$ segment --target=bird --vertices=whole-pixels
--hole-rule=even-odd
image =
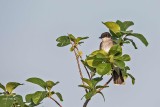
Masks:
[[[102,43],[101,41],[99,49],[102,50],[103,50],[108,53],[110,49],[114,44],[114,43],[112,39],[111,34],[108,32],[104,32],[104,34],[103,32],[99,38],[102,39]],[[114,84],[118,84],[119,85],[124,84],[124,79],[122,75],[121,69],[118,67],[113,67],[112,77],[113,77]]]

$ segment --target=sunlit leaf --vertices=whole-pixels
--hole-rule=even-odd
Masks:
[[[102,24],[106,25],[105,26],[115,33],[121,32],[120,31],[120,27],[117,23],[113,22],[106,22]]]
[[[90,80],[86,78],[82,78],[82,81],[89,85],[91,87],[93,87],[91,80]]]
[[[130,61],[131,59],[129,55],[128,54],[124,54],[122,57],[122,60],[125,61]]]
[[[35,77],[33,77],[26,80],[26,81],[30,82],[34,84],[36,84],[40,86],[44,89],[46,89],[46,84],[42,79]]]
[[[11,92],[20,85],[24,85],[16,82],[8,82],[6,85],[6,89],[9,93],[13,93]]]

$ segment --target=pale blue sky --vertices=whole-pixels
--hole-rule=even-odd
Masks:
[[[89,54],[94,50],[98,49],[100,41],[98,38],[102,32],[108,31],[101,23],[101,21],[115,21],[118,19],[123,21],[128,20],[132,20],[135,24],[132,28],[134,32],[143,33],[149,42],[149,46],[146,48],[139,40],[135,39],[136,42],[139,49],[135,50],[132,46],[124,46],[124,53],[131,54],[132,61],[128,63],[131,69],[130,73],[134,75],[136,79],[136,83],[133,87],[130,80],[128,79],[125,86],[118,86],[111,85],[109,89],[103,90],[107,101],[105,103],[100,95],[96,95],[89,104],[88,107],[159,107],[160,105],[159,98],[160,100],[160,88],[159,79],[160,72],[158,68],[160,57],[160,51],[158,47],[160,46],[160,12],[159,14],[160,6],[160,0],[63,0],[0,0],[0,82],[4,84],[10,81],[16,81],[25,83],[24,87],[19,87],[15,92],[25,95],[27,93],[32,93],[37,90],[41,90],[38,86],[25,82],[26,79],[34,76],[42,78],[45,80],[61,81],[54,89],[62,93],[64,98],[63,107],[81,107],[85,100],[80,100],[84,93],[84,90],[76,86],[81,83],[78,72],[74,54],[69,51],[69,47],[62,48],[58,48],[55,41],[57,37],[68,33],[72,33],[76,35],[81,35],[90,37],[81,48],[84,53]],[[48,99],[38,107],[50,107],[57,106],[55,103]]]

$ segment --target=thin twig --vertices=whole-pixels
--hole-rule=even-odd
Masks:
[[[107,86],[111,81],[113,79],[113,75],[112,77],[102,86]],[[105,88],[101,88],[97,91],[99,92]]]
[[[87,107],[87,105],[90,100],[91,99],[87,99],[84,104],[83,107]]]
[[[60,106],[58,107],[62,107],[62,105],[60,105],[60,103],[53,98],[52,97],[48,97],[51,99],[58,105]]]
[[[87,68],[83,63],[83,65],[84,67],[90,80],[91,80],[91,77]],[[76,51],[79,51],[78,47],[74,47],[78,50]],[[81,60],[83,60],[82,56],[80,56]]]

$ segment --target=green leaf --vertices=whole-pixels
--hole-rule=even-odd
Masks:
[[[115,65],[122,69],[126,66],[125,65],[124,61],[119,60],[115,60],[114,63]]]
[[[68,36],[71,40],[72,41],[74,42],[76,39],[72,34],[68,34]]]
[[[8,82],[6,85],[6,89],[9,93],[13,93],[11,92],[20,85],[24,85],[16,82]]]
[[[42,87],[42,88],[46,90],[46,84],[42,79],[35,77],[33,77],[26,80],[26,81],[30,82],[34,84],[36,84]]]
[[[58,92],[55,93],[60,100],[61,101],[63,101],[62,95]]]
[[[121,30],[121,31],[125,31],[131,26],[135,24],[131,21],[126,21],[122,22],[119,20],[117,20],[116,23],[120,26]]]
[[[85,93],[85,98],[88,100],[89,99],[96,94],[96,91],[92,91],[88,92],[86,95]]]
[[[51,90],[53,86],[57,85],[59,82],[53,83],[55,82],[48,80],[50,81],[46,81],[46,86],[49,91]]]
[[[84,87],[83,88],[91,90],[90,89],[92,88],[86,85],[77,85],[80,87]]]
[[[91,81],[93,86],[95,87],[99,82],[103,80],[103,78],[101,77],[95,77],[97,78],[93,78]]]
[[[47,91],[38,91],[34,93],[32,97],[33,102],[35,103],[33,104],[39,104],[47,95]]]
[[[119,56],[122,55],[122,49],[120,45],[113,45],[109,51],[109,55]]]
[[[130,61],[131,59],[129,55],[128,54],[124,54],[122,57],[122,60],[125,61]]]
[[[78,42],[85,39],[88,39],[90,37],[77,37],[77,40]]]
[[[105,102],[105,98],[102,92],[98,92],[101,96],[102,94],[102,96]]]
[[[61,47],[66,46],[70,44],[70,40],[68,36],[61,36],[55,40],[60,43],[57,44],[58,47]]]
[[[95,50],[97,51],[93,51],[89,56],[89,57],[93,57],[97,55],[98,54],[104,54],[102,55],[107,56],[108,55],[106,51],[102,50]]]
[[[104,75],[110,72],[111,68],[111,64],[109,63],[101,63],[103,64],[99,64],[96,68],[97,73],[100,75]]]
[[[13,96],[8,96],[2,95],[4,96],[0,96],[0,107],[12,107],[13,103],[14,103],[14,99]]]
[[[19,105],[21,106],[19,107],[24,107],[24,104],[23,99],[21,95],[17,95],[13,97],[15,98],[15,99],[18,104]]]
[[[26,102],[28,103],[32,102],[32,98],[33,94],[27,94],[25,97]]]
[[[71,53],[75,48],[73,45],[70,49]]]
[[[131,42],[135,49],[138,49],[135,43],[132,39],[125,38],[124,40],[126,41],[126,40]]]
[[[139,39],[139,41],[140,39],[142,43],[146,46],[148,46],[148,42],[145,37],[141,34],[136,33],[132,33],[127,36],[133,36]]]
[[[134,85],[135,83],[135,79],[131,74],[127,73],[128,75],[132,80],[132,84]]]
[[[5,86],[0,83],[0,88],[4,90],[4,93],[6,91]]]
[[[96,89],[102,88],[106,88],[110,86],[104,86],[98,85],[97,84]]]
[[[112,32],[116,33],[120,32],[120,27],[117,23],[113,22],[104,22],[106,23],[101,22],[108,28],[110,29],[108,30],[114,31]]]
[[[91,87],[93,87],[91,80],[90,80],[86,78],[82,78],[82,81],[89,85]]]

